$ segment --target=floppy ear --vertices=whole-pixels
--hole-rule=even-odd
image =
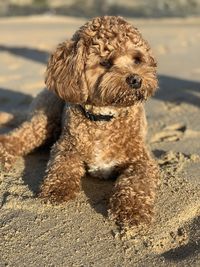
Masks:
[[[86,51],[85,45],[81,39],[77,42],[71,41],[67,41],[62,43],[58,46],[56,50],[51,56],[47,65],[46,76],[45,81],[46,85],[49,90],[53,90],[56,94],[64,100],[68,102],[75,103],[82,103],[86,101],[88,95],[84,72]]]

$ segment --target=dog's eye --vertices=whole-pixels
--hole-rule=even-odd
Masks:
[[[108,69],[112,67],[113,64],[111,60],[105,60],[107,59],[103,60],[100,62],[101,67],[102,65],[103,67]]]
[[[134,58],[134,64],[138,65],[142,63],[142,59],[141,58],[137,56],[137,57]]]

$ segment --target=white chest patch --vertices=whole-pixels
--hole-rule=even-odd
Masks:
[[[103,179],[108,179],[111,175],[115,168],[117,162],[113,159],[109,160],[105,158],[105,154],[100,144],[98,142],[95,147],[94,152],[92,156],[92,162],[93,163],[89,164],[89,169],[88,171],[92,176],[97,177]]]

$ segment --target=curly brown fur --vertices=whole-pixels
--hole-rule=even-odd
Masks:
[[[44,183],[41,187],[40,197],[58,203],[74,198],[80,190],[81,178],[88,173],[93,176],[105,179],[118,175],[110,201],[109,215],[120,225],[135,225],[151,222],[153,215],[153,209],[159,173],[156,163],[151,157],[145,145],[146,125],[146,119],[143,106],[143,102],[154,93],[157,87],[156,63],[148,44],[143,38],[138,30],[120,17],[110,17],[106,16],[96,18],[88,22],[77,31],[70,41],[66,41],[59,45],[50,58],[46,73],[46,84],[48,89],[54,93],[44,90],[33,102],[29,119],[17,129],[7,135],[1,136],[0,147],[1,162],[6,163],[6,158],[1,151],[13,156],[27,154],[35,148],[47,142],[62,124],[62,131],[59,139],[52,149]],[[63,110],[63,102],[67,102]],[[106,116],[106,120],[102,119]]]
[[[26,121],[21,124],[20,126],[9,133],[8,134],[0,135],[0,161],[3,167],[7,166],[6,170],[7,168],[8,170],[19,156],[23,156],[29,153],[38,147],[42,145],[51,139],[55,138],[60,132],[60,124],[64,103],[57,96],[50,92],[44,90],[39,94],[33,102],[30,107],[29,114]]]

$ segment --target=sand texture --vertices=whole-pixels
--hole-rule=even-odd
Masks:
[[[43,177],[49,154],[49,148],[42,148],[17,162],[12,171],[6,173],[0,170],[0,266],[13,266],[17,267],[30,266],[65,266],[102,267],[131,266],[147,267],[190,266],[195,267],[200,266],[200,91],[200,52],[199,48],[200,38],[200,20],[194,19],[174,20],[138,20],[132,21],[150,42],[158,59],[159,65],[160,90],[146,105],[149,130],[147,141],[161,168],[161,180],[156,203],[156,212],[155,221],[149,229],[131,229],[120,232],[116,225],[107,219],[107,204],[113,182],[87,178],[82,181],[82,190],[76,199],[64,205],[54,206],[43,204],[35,196]],[[23,118],[32,99],[44,86],[43,78],[47,59],[50,51],[61,41],[69,37],[85,21],[81,19],[43,16],[39,17],[0,19],[1,34],[0,47],[0,111],[20,114],[18,124]],[[0,132],[6,132],[14,126],[3,126],[7,118],[5,113],[0,119]]]

